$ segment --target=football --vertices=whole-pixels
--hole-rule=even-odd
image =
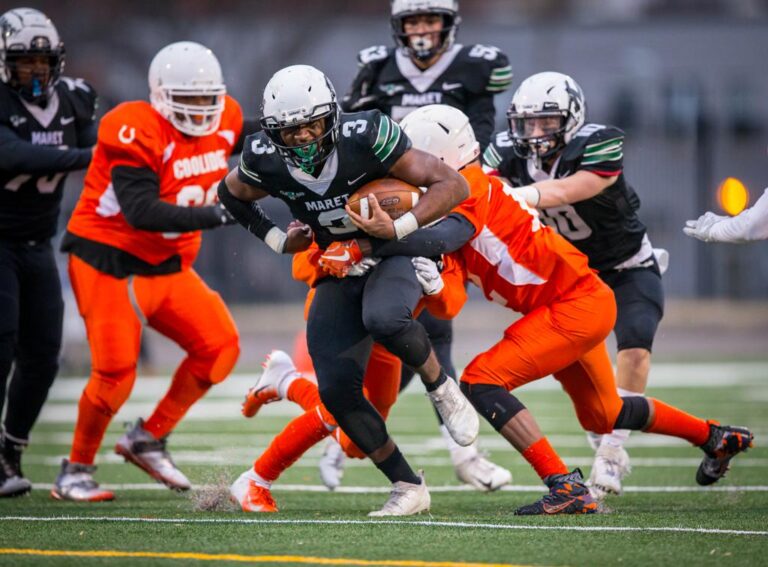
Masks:
[[[394,220],[411,210],[417,203],[422,193],[419,188],[395,178],[382,178],[370,182],[359,189],[350,197],[348,204],[353,211],[366,219],[370,218],[367,196],[371,194],[375,195],[381,208]]]

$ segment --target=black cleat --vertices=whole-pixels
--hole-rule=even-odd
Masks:
[[[704,486],[713,484],[726,475],[730,467],[730,460],[739,453],[747,451],[752,445],[754,435],[747,429],[742,427],[722,426],[713,421],[708,421],[710,429],[710,435],[706,443],[700,446],[705,455],[696,473],[696,482],[700,485]]]
[[[570,473],[561,475],[554,475],[546,478],[545,483],[550,488],[550,492],[534,503],[520,507],[515,511],[514,515],[544,515],[567,514],[587,514],[596,513],[599,508],[598,502],[593,499],[584,481],[581,470],[577,468]]]
[[[11,497],[20,496],[31,491],[32,486],[29,480],[24,478],[21,468],[21,454],[25,445],[15,443],[5,438],[0,440],[0,497]]]

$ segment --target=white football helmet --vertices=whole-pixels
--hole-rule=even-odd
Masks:
[[[446,105],[438,105],[434,104],[421,107],[408,114],[400,123],[402,129],[412,141],[413,147],[436,156],[453,169],[459,170],[480,156],[480,148],[468,118],[463,112],[456,108]]]
[[[150,64],[148,77],[151,105],[179,131],[190,136],[205,136],[213,133],[218,129],[224,109],[226,90],[219,61],[211,50],[200,44],[193,42],[184,41],[168,45],[157,53]],[[203,105],[189,104],[176,97],[207,96],[212,97],[212,103]]]
[[[528,78],[521,83],[513,96],[507,115],[510,136],[515,152],[522,158],[535,158],[539,159],[551,156],[568,144],[585,122],[586,106],[582,89],[570,76],[556,72],[541,72]]]
[[[340,111],[335,91],[331,83],[323,73],[314,67],[306,65],[294,65],[282,69],[273,75],[266,86],[263,99],[261,124],[264,131],[283,159],[288,163],[306,170],[311,169],[325,161],[335,150],[339,137]],[[320,137],[305,144],[292,146],[287,144],[281,134],[284,129],[315,121],[320,119],[325,119],[324,131]]]
[[[411,57],[421,60],[428,60],[450,48],[454,42],[456,33],[461,20],[458,14],[458,0],[392,0],[391,7],[391,25],[396,45],[403,50]],[[434,46],[429,39],[413,34],[406,34],[403,26],[405,18],[420,14],[437,14],[441,16],[443,21],[443,26],[440,32],[440,42]]]
[[[64,46],[55,27],[50,19],[40,11],[29,8],[17,8],[5,12],[0,18],[0,80],[19,93],[25,100],[38,104],[45,104],[64,67],[65,55]],[[49,71],[41,74],[33,73],[32,79],[26,84],[21,85],[16,68],[19,57],[47,56],[49,60]]]

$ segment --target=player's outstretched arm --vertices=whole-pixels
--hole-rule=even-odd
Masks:
[[[696,220],[688,220],[683,230],[685,234],[706,242],[716,242],[739,243],[768,239],[768,188],[753,206],[734,217],[727,217],[708,212],[701,216]]]
[[[587,171],[578,171],[572,175],[564,178],[544,180],[528,186],[514,188],[513,192],[522,197],[529,206],[540,208],[545,208],[574,203],[594,197],[615,183],[619,176],[604,177]]]
[[[277,253],[296,253],[307,249],[313,242],[311,229],[306,225],[290,226],[287,233],[278,228],[262,209],[256,201],[268,195],[267,191],[246,184],[238,178],[238,168],[234,168],[220,183],[218,189],[219,200],[239,224],[243,226],[250,232],[262,240]]]
[[[74,171],[88,167],[92,154],[91,148],[80,148],[60,149],[56,147],[37,145],[22,139],[9,127],[0,124],[0,170],[7,171],[22,171],[29,174],[34,175]]]

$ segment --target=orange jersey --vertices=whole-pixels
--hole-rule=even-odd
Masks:
[[[587,257],[556,233],[541,223],[536,211],[514,196],[499,178],[486,175],[479,166],[471,166],[460,171],[471,187],[472,196],[453,211],[463,215],[475,225],[476,236],[453,255],[462,263],[468,279],[481,288],[487,299],[498,302],[520,313],[528,313],[538,308],[568,297],[574,291],[600,285],[599,279],[589,267]]]
[[[121,166],[149,169],[157,175],[160,200],[179,206],[200,206],[215,203],[218,182],[228,173],[227,160],[241,134],[243,121],[240,105],[227,95],[220,127],[215,133],[200,137],[185,136],[145,101],[124,102],[103,116],[101,121],[94,155],[86,175],[84,189],[67,227],[68,231],[78,236],[122,250],[152,265],[156,265],[175,255],[180,256],[182,268],[188,268],[194,262],[201,243],[201,232],[163,233],[136,229],[126,222],[111,183],[111,168]]]

